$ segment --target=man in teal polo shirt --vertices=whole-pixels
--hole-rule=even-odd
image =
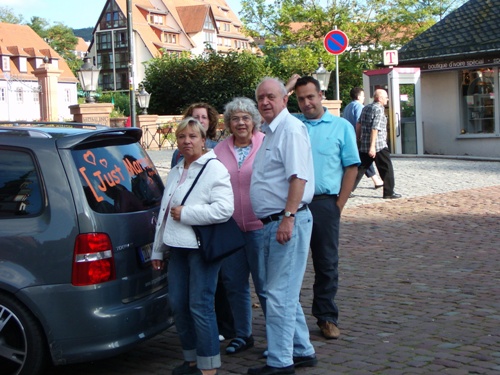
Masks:
[[[336,339],[341,335],[338,326],[338,308],[335,302],[335,298],[338,287],[338,253],[340,216],[352,190],[357,174],[360,161],[354,128],[347,120],[330,114],[327,109],[322,106],[322,95],[319,82],[311,76],[305,76],[297,79],[294,88],[302,114],[296,116],[306,125],[309,134],[312,148],[315,180],[315,190],[313,199],[309,206],[313,217],[313,227],[310,247],[315,271],[315,279],[313,289],[313,298],[312,313],[315,317],[324,337],[328,339]],[[293,79],[286,84],[289,89]]]

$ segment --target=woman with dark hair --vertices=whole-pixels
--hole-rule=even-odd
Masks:
[[[215,140],[219,118],[219,114],[216,109],[207,103],[199,102],[190,105],[183,113],[183,118],[192,117],[199,121],[203,126],[206,132],[206,136],[205,147],[208,149],[213,149],[219,143]],[[182,159],[182,155],[177,148],[172,156],[171,167],[172,168]]]

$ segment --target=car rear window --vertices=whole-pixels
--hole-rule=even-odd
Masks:
[[[43,205],[43,197],[41,191],[39,175],[33,159],[30,153],[22,151],[7,149],[0,149],[0,218],[6,218],[35,215],[41,212]]]
[[[123,145],[109,145],[105,147],[89,148],[71,151],[89,206],[95,211],[101,213],[122,213],[133,212],[148,209],[160,205],[164,186],[160,177],[150,158],[138,143]]]

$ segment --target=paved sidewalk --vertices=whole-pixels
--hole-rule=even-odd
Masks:
[[[338,340],[324,340],[310,314],[314,273],[309,262],[302,291],[302,304],[307,316],[312,339],[320,362],[316,368],[297,369],[297,374],[343,374],[348,375],[391,374],[500,374],[500,163],[432,158],[394,158],[396,189],[405,198],[391,201],[381,199],[382,191],[372,189],[371,180],[364,178],[343,213],[341,236],[340,288],[337,300],[340,310],[340,327],[342,334]],[[175,329],[171,328],[162,334],[142,344],[127,354],[97,362],[51,369],[45,375],[170,374],[171,369],[182,362],[182,355]],[[245,374],[248,367],[265,364],[259,357],[266,344],[264,321],[260,308],[255,308],[254,313],[255,348],[233,356],[222,355],[223,366],[218,374]],[[171,151],[149,152],[163,175],[168,173]],[[224,353],[226,343],[221,343],[221,352]]]

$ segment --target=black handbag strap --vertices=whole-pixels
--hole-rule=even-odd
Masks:
[[[184,197],[181,203],[183,206],[187,198],[196,184],[199,178],[203,172],[208,163],[212,160],[214,160],[217,158],[210,158],[203,166],[196,177],[188,191]]]

